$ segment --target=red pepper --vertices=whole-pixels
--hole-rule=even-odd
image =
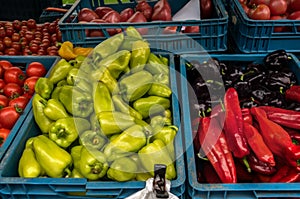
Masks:
[[[223,183],[236,183],[237,181],[236,170],[233,158],[231,153],[229,150],[224,133],[217,120],[216,117],[211,118],[209,117],[202,118],[198,134],[201,147],[206,156],[211,163],[219,177]]]
[[[250,108],[243,108],[241,109],[242,113],[243,121],[248,123],[251,124],[252,124],[253,120],[252,122],[252,116],[250,110]]]
[[[252,170],[259,173],[266,175],[270,175],[276,172],[276,170],[275,166],[273,166],[266,162],[261,161],[254,155],[256,154],[251,153],[247,156],[247,160],[251,169]]]
[[[1,147],[3,143],[4,143],[8,136],[10,132],[10,130],[9,129],[1,128],[0,128],[0,147]]]
[[[269,182],[279,182],[290,183],[298,181],[300,178],[300,172],[294,168],[287,165],[283,165],[270,180]]]
[[[290,136],[294,144],[299,145],[300,145],[300,132],[295,129],[288,128],[284,128],[288,133]]]
[[[207,161],[203,163],[203,175],[204,177],[206,182],[209,183],[220,183],[222,182],[214,169],[214,168],[211,164],[211,163],[207,162]]]
[[[261,161],[267,163],[271,166],[275,166],[275,162],[273,154],[265,143],[262,136],[261,135],[255,127],[250,124],[246,122],[244,124],[244,133],[248,143],[250,147],[254,153],[257,158]]]
[[[261,134],[266,144],[273,154],[285,160],[286,164],[295,167],[300,170],[300,166],[298,165],[299,163],[297,162],[300,157],[300,151],[298,147],[292,143],[292,140],[288,133],[278,124],[268,119],[267,116],[266,112],[261,108],[257,107],[252,107],[251,110],[252,115],[254,116],[259,125],[260,131]]]
[[[288,110],[286,109],[268,106],[260,106],[259,108],[263,109],[266,113],[269,119],[283,126],[296,129],[300,129],[300,112],[292,110]]]
[[[288,89],[286,90],[285,95],[286,100],[288,100],[298,102],[300,103],[300,85],[294,85],[292,86]]]
[[[225,113],[225,117],[224,130],[230,151],[232,151],[233,155],[238,158],[242,158],[249,154],[250,153],[245,136],[243,130],[243,124],[244,124],[241,110],[237,91],[233,88],[229,88],[226,92],[224,97]]]

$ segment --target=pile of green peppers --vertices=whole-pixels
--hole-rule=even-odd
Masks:
[[[90,180],[104,180],[127,181],[133,180],[144,181],[154,176],[154,164],[163,164],[167,165],[166,178],[171,180],[176,178],[174,141],[178,128],[172,123],[171,100],[172,91],[170,87],[168,58],[151,53],[149,45],[133,27],[128,27],[126,31],[113,36],[102,42],[86,57],[78,57],[74,60],[68,61],[61,59],[52,69],[49,76],[40,78],[35,85],[35,94],[32,101],[33,114],[36,123],[40,129],[42,134],[28,139],[19,164],[19,176],[27,178],[46,176],[56,178],[66,177],[75,178],[86,178]]]

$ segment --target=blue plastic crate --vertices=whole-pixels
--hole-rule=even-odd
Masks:
[[[59,22],[59,27],[62,33],[62,37],[64,41],[68,40],[79,46],[95,46],[105,39],[109,37],[109,35],[106,30],[108,28],[119,28],[124,30],[129,26],[133,26],[137,28],[149,28],[149,33],[143,37],[150,43],[152,49],[157,49],[158,52],[164,51],[178,53],[200,52],[207,51],[211,52],[218,51],[223,51],[227,50],[227,37],[228,15],[221,0],[213,0],[215,11],[215,17],[211,19],[180,21],[158,22],[136,23],[132,23],[98,24],[78,24],[77,13],[83,8],[89,8],[94,9],[99,6],[109,6],[119,12],[128,7],[134,8],[137,4],[136,2],[113,4],[104,4],[103,0],[96,1],[94,0],[77,0],[69,10]],[[201,32],[190,34],[184,34],[180,33],[174,34],[162,34],[163,29],[169,26],[177,26],[179,31],[184,26],[199,26]],[[188,2],[188,0],[177,1],[173,0],[168,0],[172,10],[172,15],[174,14]],[[102,30],[105,36],[103,37],[86,37],[85,30],[91,30],[96,29]],[[148,2],[152,6],[158,1],[157,0]]]
[[[209,183],[198,183],[197,178],[195,156],[193,144],[193,139],[191,122],[192,118],[189,103],[191,99],[188,92],[188,88],[189,84],[186,77],[186,61],[197,60],[201,62],[207,60],[212,57],[219,59],[221,61],[232,61],[241,63],[246,62],[251,62],[262,63],[263,59],[267,54],[246,54],[226,55],[218,54],[220,55],[211,54],[209,55],[183,55],[180,59],[181,84],[182,96],[182,102],[181,104],[183,112],[183,118],[184,128],[183,133],[185,141],[187,172],[188,179],[187,180],[187,193],[188,197],[198,199],[248,199],[271,198],[300,198],[300,183],[238,183],[234,184],[218,183],[211,184]],[[300,80],[300,61],[292,54],[290,54],[293,60],[291,65],[291,69],[296,75],[298,80]]]
[[[144,188],[146,182],[140,181],[119,182],[113,181],[89,181],[85,178],[38,178],[26,179],[18,177],[18,163],[24,149],[25,144],[28,138],[41,134],[41,132],[34,120],[32,109],[19,131],[19,132],[11,146],[6,153],[0,166],[0,194],[4,198],[56,198],[124,198]],[[175,162],[177,174],[177,178],[171,181],[171,192],[180,198],[185,199],[185,178],[186,180],[182,138],[181,125],[181,118],[179,112],[178,95],[175,70],[174,69],[174,61],[170,54],[170,78],[172,93],[173,124],[179,127],[175,140],[175,150],[176,160]],[[67,194],[71,192],[85,195],[79,196]]]
[[[288,52],[300,52],[300,45],[296,45],[300,43],[300,20],[253,20],[248,17],[244,11],[238,0],[233,0],[228,4],[229,20],[229,33],[233,38],[237,46],[239,51],[245,53],[265,53],[284,48]],[[292,30],[289,32],[274,32],[274,28],[285,26]]]
[[[18,66],[19,67],[24,71],[25,71],[28,65],[32,62],[36,61],[40,62],[45,66],[48,71],[60,58],[56,56],[38,56],[40,57],[34,56],[0,56],[0,60],[6,60],[11,62],[14,66]],[[6,140],[0,148],[0,163],[5,153],[6,152],[13,141],[26,118],[30,111],[32,107],[31,106],[31,100],[30,100],[27,105],[24,111],[17,121],[14,126],[11,130],[9,135]]]

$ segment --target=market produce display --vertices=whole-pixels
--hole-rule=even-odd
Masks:
[[[28,66],[24,71],[19,67],[17,65],[13,65],[10,61],[5,60],[1,60],[0,63],[0,123],[1,139],[0,146],[3,144],[10,132],[13,127],[26,107],[34,92],[34,88],[36,83],[39,78],[45,76],[47,70],[43,64],[39,62],[31,62]]]
[[[38,24],[34,19],[30,19],[26,20],[19,20],[0,22],[0,55],[56,55],[59,48],[58,42],[62,42],[62,36],[58,26],[58,20],[51,22],[46,22],[42,24]]]
[[[102,42],[97,46],[83,59],[72,58],[68,60],[62,58],[51,70],[49,76],[40,78],[35,85],[35,92],[32,102],[33,115],[36,123],[40,129],[41,134],[27,140],[26,145],[19,163],[19,175],[26,178],[33,177],[79,177],[91,180],[102,180],[125,181],[135,180],[144,181],[154,175],[154,164],[166,164],[166,178],[171,180],[176,178],[174,140],[179,128],[173,124],[171,108],[171,97],[172,91],[170,85],[168,58],[152,53],[148,44],[133,27],[129,27],[125,33],[119,33]],[[135,36],[136,41],[132,43],[127,43],[125,35]],[[29,165],[28,160],[32,160]]]
[[[192,92],[196,93],[197,102],[191,103],[191,114],[194,120],[193,122],[194,146],[198,171],[198,179],[200,183],[276,182],[300,182],[299,159],[300,146],[298,144],[299,127],[297,123],[299,114],[298,109],[299,104],[298,99],[299,90],[296,77],[289,67],[290,57],[283,49],[271,53],[266,56],[263,63],[248,62],[247,64],[239,65],[233,62],[221,62],[214,58],[203,63],[196,61],[187,62],[187,78],[192,87]],[[220,90],[219,95],[210,95],[209,90]],[[201,67],[207,69],[205,74],[196,73]],[[222,78],[223,82],[215,81]]]

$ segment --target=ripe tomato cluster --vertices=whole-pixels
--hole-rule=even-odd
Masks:
[[[30,99],[34,93],[35,84],[39,77],[45,76],[47,70],[43,64],[39,62],[31,62],[26,69],[26,71],[22,71],[18,66],[13,65],[10,61],[4,60],[0,60],[0,132],[4,129],[11,130],[18,119],[22,113]]]
[[[57,55],[58,48],[57,43],[62,41],[62,36],[58,26],[58,20],[51,22],[46,22],[43,24],[37,24],[33,18],[28,20],[16,20],[12,21],[0,22],[0,55]]]
[[[298,0],[239,0],[240,3],[245,12],[249,18],[256,20],[281,20],[285,19],[296,20],[300,20],[300,1]],[[274,32],[290,31],[289,30],[288,28],[280,27],[275,27]]]

